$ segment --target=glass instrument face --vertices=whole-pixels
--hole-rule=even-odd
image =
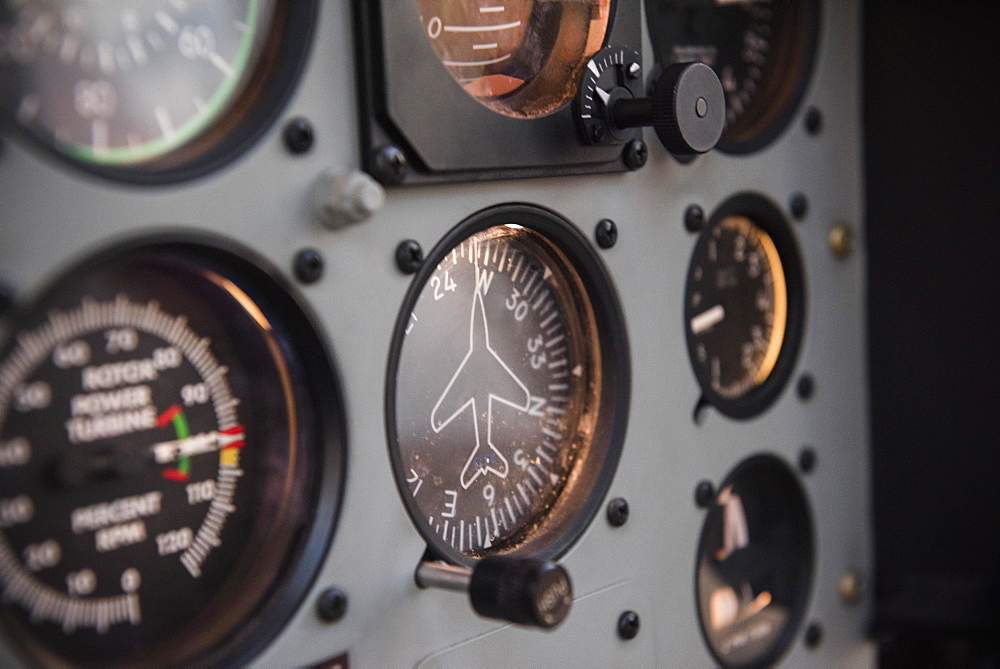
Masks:
[[[281,322],[264,299],[264,273],[241,274],[242,265],[218,262],[226,255],[214,248],[166,245],[127,251],[74,270],[50,289],[16,333],[0,364],[0,583],[5,621],[40,654],[72,663],[179,665],[218,649],[224,638],[248,626],[280,577],[296,566],[318,489],[324,439],[315,410],[302,407],[313,401],[302,362],[284,340],[290,321]]]
[[[646,6],[650,33],[658,60],[663,66],[680,62],[703,62],[714,69],[722,82],[726,97],[726,128],[719,149],[740,153],[760,148],[784,127],[805,86],[815,46],[818,9],[815,0],[757,0],[737,2],[689,2],[682,0],[647,0]]]
[[[553,112],[567,104],[575,94],[579,75],[588,58],[602,48],[611,15],[612,0],[416,0],[424,30],[439,58],[451,75],[467,93],[492,110],[511,117],[537,117]]]
[[[692,361],[697,377],[712,393],[726,400],[733,400],[744,396],[762,384],[773,372],[784,342],[788,311],[788,292],[781,258],[771,237],[746,216],[730,214],[707,231],[696,247],[689,271],[685,315],[689,344],[693,346]]]
[[[611,409],[627,399],[627,390],[614,399],[603,396],[628,374],[618,350],[606,345],[621,314],[593,303],[578,265],[544,233],[519,224],[500,223],[452,235],[427,262],[435,262],[433,271],[418,278],[397,324],[397,363],[390,367],[390,447],[400,491],[415,524],[439,556],[466,565],[485,555],[513,552],[550,557],[567,546],[590,518],[617,462],[621,439],[610,431]],[[595,309],[608,315],[607,330],[599,339]],[[503,213],[496,213],[491,220],[505,220]]]
[[[234,126],[251,102],[254,78],[259,79],[277,15],[283,12],[274,0],[235,0],[223,2],[196,2],[189,0],[132,0],[117,2],[7,0],[0,9],[0,75],[6,81],[0,96],[0,111],[46,145],[82,163],[104,166],[170,166],[198,155]]]
[[[778,661],[791,642],[805,610],[811,588],[813,549],[812,526],[804,493],[793,472],[778,458],[761,455],[742,462],[723,483],[707,513],[699,545],[696,586],[699,616],[703,634],[716,660],[725,667],[769,666]]]

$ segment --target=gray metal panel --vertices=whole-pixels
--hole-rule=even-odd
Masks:
[[[773,452],[792,464],[807,443],[819,455],[816,471],[803,479],[815,521],[817,561],[807,620],[821,623],[826,634],[819,649],[807,650],[799,637],[784,661],[791,665],[853,665],[874,663],[872,645],[863,637],[871,600],[851,609],[838,598],[838,578],[848,568],[871,573],[864,305],[865,249],[842,261],[832,256],[826,239],[832,225],[848,221],[863,240],[858,7],[854,2],[825,2],[820,49],[809,89],[795,121],[771,148],[745,157],[713,153],[682,166],[653,144],[649,164],[636,173],[390,190],[386,206],[370,220],[335,233],[321,227],[309,216],[309,188],[323,169],[358,166],[349,2],[323,2],[312,58],[285,115],[311,118],[318,136],[313,151],[298,158],[285,152],[279,124],[237,163],[196,182],[154,189],[125,188],[72,171],[10,139],[0,161],[0,278],[26,298],[76,255],[125,235],[174,226],[223,234],[243,242],[289,273],[294,252],[307,245],[320,249],[328,261],[324,279],[301,289],[330,340],[346,396],[349,442],[347,483],[339,527],[311,595],[257,663],[263,666],[305,665],[347,652],[355,665],[586,664],[700,666],[712,663],[699,631],[694,600],[695,551],[703,515],[693,502],[694,487],[702,478],[718,482],[742,459],[757,452]],[[417,590],[412,573],[425,548],[398,498],[386,448],[382,401],[385,366],[394,321],[410,280],[393,265],[397,242],[412,237],[428,249],[457,222],[485,206],[514,201],[537,203],[560,212],[589,236],[599,218],[613,218],[621,230],[618,246],[601,253],[622,299],[632,349],[633,377],[631,417],[622,458],[608,497],[625,496],[633,512],[627,526],[612,529],[600,515],[564,560],[580,598],[566,625],[550,635],[478,619],[456,594]],[[684,278],[694,238],[682,225],[683,210],[693,202],[710,211],[730,194],[746,190],[761,191],[783,206],[797,190],[810,198],[807,218],[795,225],[806,271],[807,313],[803,345],[792,382],[768,412],[750,421],[733,421],[711,410],[700,427],[691,420],[698,389],[688,363],[682,322]],[[316,594],[329,585],[341,586],[349,598],[347,615],[336,625],[320,622],[313,606]],[[624,643],[614,633],[618,615],[627,608],[639,612],[643,626],[637,638]],[[807,135],[800,118],[812,104],[824,112],[824,127],[818,138]],[[802,371],[814,375],[817,393],[806,403],[795,397],[794,380]],[[648,40],[643,53],[653,62]]]

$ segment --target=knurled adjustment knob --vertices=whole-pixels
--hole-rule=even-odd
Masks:
[[[417,584],[423,588],[434,587],[467,592],[473,609],[481,616],[544,629],[554,629],[567,617],[572,604],[572,585],[568,572],[556,563],[536,559],[497,556],[483,558],[472,568],[435,562],[424,562],[419,565],[415,576]]]
[[[673,154],[680,156],[691,156],[705,153],[714,147],[721,137],[725,123],[725,95],[719,78],[710,67],[702,63],[677,63],[666,68],[657,80],[651,98],[619,99],[611,110],[612,121],[619,128],[652,126],[664,147]]]

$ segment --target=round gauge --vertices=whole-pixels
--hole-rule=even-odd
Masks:
[[[398,486],[413,521],[438,556],[468,566],[485,555],[512,554],[550,559],[564,552],[593,516],[617,466],[628,406],[629,368],[623,321],[611,283],[589,244],[566,222],[548,211],[525,205],[506,205],[482,211],[459,225],[434,250],[415,279],[399,317],[389,365],[387,395],[389,443]]]
[[[813,531],[806,497],[793,471],[777,457],[759,454],[739,464],[721,485],[708,510],[699,542],[696,581],[696,596],[702,633],[715,659],[724,667],[772,666],[778,661],[790,644],[803,617],[810,595],[813,565]]]
[[[0,113],[50,149],[101,174],[131,180],[184,178],[212,167],[242,149],[263,132],[287,94],[306,48],[315,8],[311,3],[284,3],[273,0],[237,0],[221,3],[192,2],[188,0],[135,0],[112,2],[21,0],[0,5],[0,75],[7,84],[0,91]]]
[[[553,112],[567,104],[576,93],[576,83],[587,60],[603,46],[611,19],[613,0],[416,0],[424,29],[438,57],[452,76],[467,93],[495,112],[514,117],[537,117]]]
[[[744,193],[723,203],[713,215],[696,243],[687,276],[684,313],[686,338],[691,362],[705,400],[733,418],[746,418],[757,414],[776,398],[791,372],[800,342],[803,323],[803,277],[796,242],[780,211],[765,198]]]
[[[167,665],[241,663],[260,650],[298,605],[327,546],[335,519],[343,455],[339,396],[321,341],[305,315],[269,272],[222,247],[165,238],[103,252],[62,276],[21,317],[0,363],[0,587],[3,591],[2,622],[38,663]]]
[[[732,153],[745,153],[759,149],[777,137],[790,120],[805,89],[816,46],[819,18],[819,0],[755,0],[743,2],[694,3],[680,0],[645,0],[650,33],[658,63],[665,67],[678,62],[704,62],[715,70],[723,85],[726,98],[726,128],[717,148]]]

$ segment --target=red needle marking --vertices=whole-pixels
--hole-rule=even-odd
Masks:
[[[178,405],[173,405],[157,418],[157,427],[164,427],[170,424],[176,416],[182,412],[182,408]]]

